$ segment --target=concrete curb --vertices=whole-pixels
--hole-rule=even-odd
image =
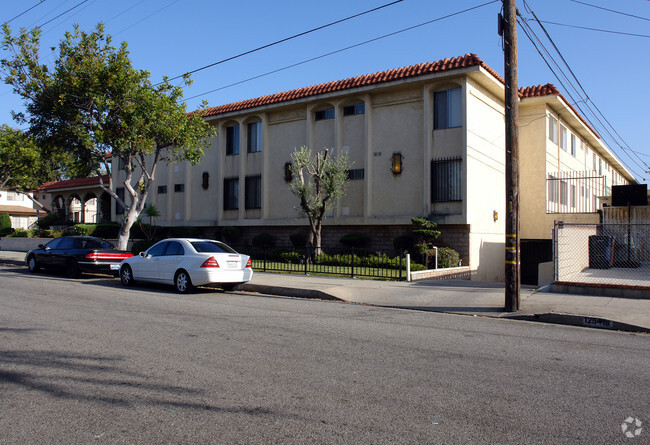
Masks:
[[[557,324],[597,329],[603,329],[613,331],[620,331],[642,333],[650,333],[648,329],[643,327],[591,316],[559,313],[540,313],[538,314],[506,315],[501,318]]]

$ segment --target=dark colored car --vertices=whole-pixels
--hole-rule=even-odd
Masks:
[[[87,236],[65,236],[51,240],[45,245],[39,245],[39,247],[28,252],[25,259],[30,272],[37,272],[40,268],[53,269],[63,269],[69,277],[77,277],[81,272],[118,274],[121,260],[133,256],[130,252],[115,249],[110,243],[98,238]]]

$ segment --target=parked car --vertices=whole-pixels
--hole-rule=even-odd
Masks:
[[[191,291],[194,286],[209,285],[218,285],[227,291],[233,290],[237,285],[250,281],[253,275],[250,257],[239,253],[224,243],[217,240],[201,239],[169,238],[155,244],[146,251],[123,261],[120,270],[120,277],[123,285],[128,286],[140,281],[173,284],[179,293],[186,293]]]
[[[117,274],[122,260],[133,256],[131,253],[116,249],[109,243],[99,238],[88,236],[64,236],[53,240],[30,251],[26,255],[25,259],[30,272],[38,272],[41,268],[52,269],[63,269],[69,277],[77,277],[81,272],[98,273],[106,273]]]

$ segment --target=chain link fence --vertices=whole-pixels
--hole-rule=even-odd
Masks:
[[[553,235],[554,269],[554,278],[556,282],[641,287],[650,287],[650,224],[628,224],[624,223],[610,224],[580,224],[556,222]]]

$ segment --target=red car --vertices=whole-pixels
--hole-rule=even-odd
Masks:
[[[40,268],[64,270],[69,277],[78,277],[82,272],[97,273],[108,273],[118,275],[121,261],[132,256],[129,252],[116,249],[110,243],[98,238],[87,236],[65,236],[51,240],[45,245],[39,245],[39,247],[28,252],[25,258],[30,272],[37,272]]]

